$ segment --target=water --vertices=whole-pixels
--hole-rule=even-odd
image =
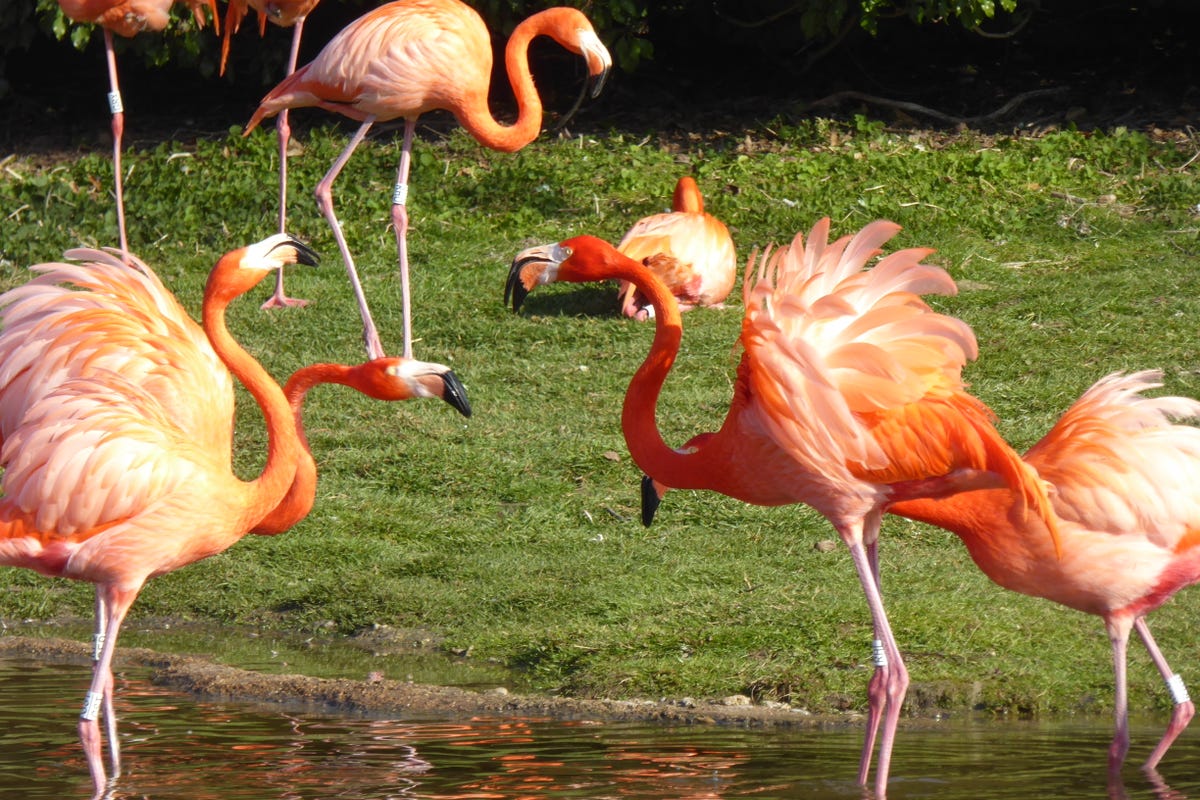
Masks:
[[[865,798],[854,780],[861,738],[859,728],[794,731],[488,717],[465,719],[347,717],[285,711],[276,706],[204,702],[150,684],[148,670],[133,668],[118,677],[117,699],[125,770],[113,800],[180,798],[191,800],[387,800],[405,798],[428,800],[547,800],[624,798],[710,800],[726,798]],[[888,798],[980,799],[1079,798],[1200,798],[1200,730],[1185,733],[1166,758],[1162,771],[1168,785],[1154,786],[1136,766],[1126,767],[1124,787],[1107,787],[1104,764],[1111,731],[1107,719],[1058,722],[935,721],[900,730]],[[85,798],[91,793],[86,767],[75,738],[75,723],[88,672],[85,666],[0,658],[0,798]],[[1135,723],[1132,765],[1155,744],[1165,718]]]

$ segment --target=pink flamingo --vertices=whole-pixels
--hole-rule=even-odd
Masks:
[[[1143,766],[1151,773],[1196,712],[1181,677],[1173,672],[1151,634],[1145,617],[1183,588],[1200,580],[1200,428],[1170,420],[1200,420],[1200,401],[1182,397],[1146,397],[1141,393],[1161,385],[1161,372],[1148,371],[1125,375],[1113,373],[1090,387],[1039,442],[1025,454],[1024,461],[1048,485],[1059,545],[1057,552],[1049,546],[1044,520],[1012,513],[1018,499],[1002,488],[892,504],[888,512],[942,527],[958,535],[981,570],[1000,586],[1101,617],[1111,642],[1115,689],[1115,733],[1107,756],[1110,779],[1116,780],[1129,748],[1126,663],[1129,634],[1136,630],[1168,688],[1174,707],[1169,726]]]
[[[655,410],[660,391],[679,349],[683,329],[677,301],[652,271],[597,238],[584,236],[523,251],[513,263],[505,290],[516,309],[532,287],[557,281],[586,282],[614,279],[632,282],[654,308],[656,327],[651,350],[629,385],[622,413],[622,429],[634,462],[663,486],[712,490],[757,505],[809,504],[829,519],[848,546],[873,619],[876,671],[869,688],[870,716],[858,779],[866,784],[879,720],[883,719],[875,780],[876,795],[885,796],[895,731],[909,679],[880,595],[877,544],[882,514],[888,505],[904,499],[942,496],[978,487],[1008,486],[1025,508],[1049,515],[1045,488],[993,428],[991,411],[962,389],[961,368],[977,351],[973,331],[962,321],[934,312],[920,299],[920,293],[953,293],[956,287],[945,270],[920,263],[929,250],[907,249],[889,254],[867,271],[865,265],[900,228],[884,220],[871,223],[854,236],[828,243],[829,219],[816,223],[805,244],[801,235],[747,272],[743,288],[746,311],[740,342],[743,350],[731,407],[719,432],[699,434],[678,450],[665,444],[655,424]]]
[[[332,206],[332,183],[374,122],[405,118],[405,131],[392,208],[401,280],[404,324],[404,357],[413,357],[407,244],[407,212],[408,178],[416,121],[421,114],[436,109],[448,110],[483,146],[506,152],[514,152],[535,139],[541,128],[542,106],[529,69],[527,52],[530,42],[539,35],[549,36],[565,48],[584,57],[598,93],[612,61],[586,17],[574,8],[553,8],[534,14],[515,28],[506,47],[506,66],[520,114],[514,125],[497,123],[488,107],[492,59],[489,35],[479,14],[459,0],[397,0],[370,11],[340,31],[310,63],[297,70],[266,95],[247,125],[247,135],[265,118],[289,108],[317,106],[363,123],[316,189],[317,202],[336,239],[357,298],[364,325],[364,337],[368,358],[381,358],[384,352],[365,300],[353,261]]]
[[[282,27],[293,27],[293,34],[285,75],[291,75],[296,69],[304,24],[308,15],[318,4],[320,0],[228,0],[225,35],[222,44],[220,74],[224,74],[231,38],[238,30],[250,7],[254,8],[258,15],[260,36],[264,34],[267,21]],[[279,231],[283,233],[286,229],[287,177],[287,152],[290,139],[290,127],[288,123],[288,112],[285,108],[277,116],[276,128],[279,147]],[[287,296],[284,290],[284,274],[282,270],[276,274],[275,291],[261,307],[265,309],[306,305],[308,301]]]
[[[676,297],[683,312],[698,306],[720,307],[736,281],[736,251],[728,229],[720,220],[705,212],[703,197],[694,179],[685,175],[678,180],[673,196],[672,211],[648,216],[635,223],[616,246],[618,250],[632,259],[641,261],[662,280]],[[644,320],[654,311],[631,283],[622,282],[619,288],[622,312],[626,316]]]
[[[145,30],[160,32],[168,26],[170,9],[177,0],[57,0],[65,15],[74,21],[99,25],[103,30],[110,87],[108,102],[112,118],[114,178],[120,249],[125,257],[129,256],[123,199],[123,178],[121,164],[121,155],[124,124],[124,111],[119,85],[112,34],[130,38]],[[201,8],[210,8],[214,24],[219,29],[216,0],[182,0],[191,9],[198,24],[203,27],[204,18]]]

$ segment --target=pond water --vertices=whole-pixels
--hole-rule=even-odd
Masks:
[[[278,706],[202,701],[151,684],[148,669],[123,669],[116,691],[125,769],[113,800],[184,798],[191,800],[362,800],[571,799],[867,798],[854,781],[862,731],[854,726],[829,730],[774,730],[489,717],[463,719],[350,717],[283,710]],[[1108,786],[1104,764],[1111,731],[1107,718],[1051,722],[999,722],[992,720],[951,720],[903,727],[897,742],[888,798],[972,798],[1154,798],[1164,800],[1200,797],[1200,729],[1183,734],[1162,765],[1162,782],[1153,782],[1136,766],[1160,735],[1163,718],[1134,721],[1134,746],[1123,786]],[[88,679],[88,667],[3,657],[0,661],[0,798],[85,798],[91,793],[86,766],[75,737],[76,714]]]

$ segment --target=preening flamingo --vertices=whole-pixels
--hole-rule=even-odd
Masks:
[[[1058,554],[1049,546],[1044,521],[1011,513],[1016,499],[1005,489],[970,492],[941,499],[900,502],[887,509],[892,513],[936,525],[959,535],[979,569],[1001,586],[1102,617],[1111,643],[1115,684],[1115,734],[1107,757],[1110,777],[1117,777],[1129,749],[1126,664],[1130,631],[1135,629],[1168,687],[1175,706],[1167,730],[1143,766],[1151,772],[1194,715],[1194,707],[1180,676],[1172,671],[1151,634],[1144,616],[1164,603],[1180,589],[1200,581],[1200,428],[1170,421],[1200,419],[1200,401],[1182,397],[1145,397],[1142,392],[1162,385],[1159,371],[1126,374],[1114,373],[1093,384],[1023,458],[1048,485],[1060,547]]]
[[[298,434],[303,447],[291,488],[282,503],[252,529],[252,533],[268,535],[285,532],[306,516],[314,505],[317,480],[316,464],[309,447],[302,420],[304,401],[308,391],[316,385],[334,383],[348,386],[373,399],[391,401],[440,397],[466,417],[471,417],[471,409],[465,389],[453,371],[444,365],[392,357],[385,357],[354,366],[326,363],[309,365],[294,372],[284,387],[284,393],[292,409]]]
[[[121,164],[121,155],[124,124],[124,113],[118,78],[112,34],[130,38],[143,31],[164,31],[169,21],[170,8],[177,0],[57,0],[66,16],[77,22],[99,25],[103,30],[110,87],[108,102],[112,118],[114,180],[120,248],[124,256],[129,256],[123,200],[123,178]],[[203,8],[208,7],[212,14],[214,25],[218,25],[216,0],[180,0],[190,7],[198,24],[204,26]]]
[[[720,306],[732,289],[736,279],[736,253],[732,238],[724,223],[705,212],[703,197],[694,179],[684,175],[678,180],[673,196],[672,211],[648,216],[635,223],[619,242],[617,249],[625,255],[644,264],[666,284],[679,303],[681,312],[697,306]],[[630,282],[622,281],[619,287],[622,314],[645,321],[654,310]]]
[[[285,73],[285,77],[292,74],[296,68],[304,23],[308,15],[318,4],[320,0],[229,0],[227,7],[225,35],[223,39],[219,73],[224,74],[231,38],[239,29],[242,21],[251,7],[257,12],[260,36],[264,34],[268,20],[279,27],[293,27],[292,41]],[[279,233],[286,231],[287,175],[287,154],[290,137],[290,127],[288,123],[288,112],[285,108],[277,116],[276,126],[279,149]],[[284,290],[284,271],[277,272],[274,294],[263,303],[263,309],[306,305],[308,301],[287,296]]]
[[[627,446],[637,465],[664,486],[712,490],[761,506],[807,503],[828,518],[850,550],[874,623],[876,670],[869,690],[870,718],[860,766],[859,782],[867,781],[877,725],[883,719],[874,790],[885,794],[893,740],[909,679],[881,600],[876,547],[884,507],[903,499],[944,495],[975,487],[1009,486],[1031,513],[1049,515],[1044,487],[993,428],[991,411],[962,389],[961,368],[977,352],[973,331],[962,321],[932,311],[919,294],[955,292],[955,285],[945,270],[920,263],[930,250],[906,249],[889,254],[867,272],[865,265],[900,228],[884,220],[871,223],[854,236],[828,243],[829,220],[814,225],[806,244],[798,234],[790,245],[763,257],[756,272],[751,258],[743,286],[746,311],[740,341],[743,350],[731,407],[719,431],[699,435],[677,450],[666,445],[657,429],[654,412],[661,389],[678,351],[682,334],[681,317],[673,294],[647,267],[588,235],[523,251],[513,263],[505,290],[516,309],[536,285],[558,281],[586,282],[613,279],[631,281],[655,309],[656,330],[651,350],[629,385],[621,418]]]
[[[34,569],[42,574],[92,582],[96,587],[96,651],[92,682],[85,698],[78,729],[98,799],[107,790],[98,718],[104,715],[114,779],[120,772],[111,665],[120,625],[146,580],[226,550],[280,505],[291,485],[303,450],[284,392],[224,328],[227,304],[288,263],[316,263],[312,250],[284,234],[223,255],[211,272],[204,295],[202,332],[144,263],[93,250],[75,250],[66,255],[85,264],[51,263],[32,268],[43,274],[0,296],[0,465],[4,468],[0,506],[0,564]],[[259,477],[244,482],[232,472],[233,374],[245,385],[264,413],[268,435],[267,459]]]
[[[532,39],[544,34],[586,60],[589,74],[595,80],[593,94],[599,93],[612,60],[584,14],[572,8],[551,8],[533,15],[515,27],[505,50],[506,67],[520,113],[512,126],[497,122],[487,106],[492,64],[490,37],[479,14],[459,0],[397,0],[370,11],[340,31],[310,63],[297,70],[266,95],[247,125],[247,135],[265,118],[289,108],[317,106],[363,123],[316,188],[316,200],[336,239],[360,307],[368,358],[382,357],[383,350],[363,294],[354,263],[332,205],[332,183],[374,122],[405,118],[405,132],[392,205],[402,291],[404,357],[412,357],[411,308],[407,247],[407,195],[413,136],[418,115],[436,109],[448,110],[485,147],[513,153],[535,139],[541,128],[542,106],[530,72],[527,52]]]

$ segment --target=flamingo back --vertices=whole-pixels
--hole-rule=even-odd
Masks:
[[[414,117],[434,109],[458,109],[470,95],[479,95],[486,100],[492,65],[491,42],[482,19],[474,10],[457,0],[396,0],[359,17],[333,37],[316,57],[283,81],[265,97],[246,128],[251,131],[263,118],[287,108],[318,106],[361,121],[372,114],[378,121]]]
[[[84,0],[59,0],[59,4],[66,16],[77,22],[96,24],[128,39],[143,31],[163,31],[169,23],[170,9],[175,0]]]

